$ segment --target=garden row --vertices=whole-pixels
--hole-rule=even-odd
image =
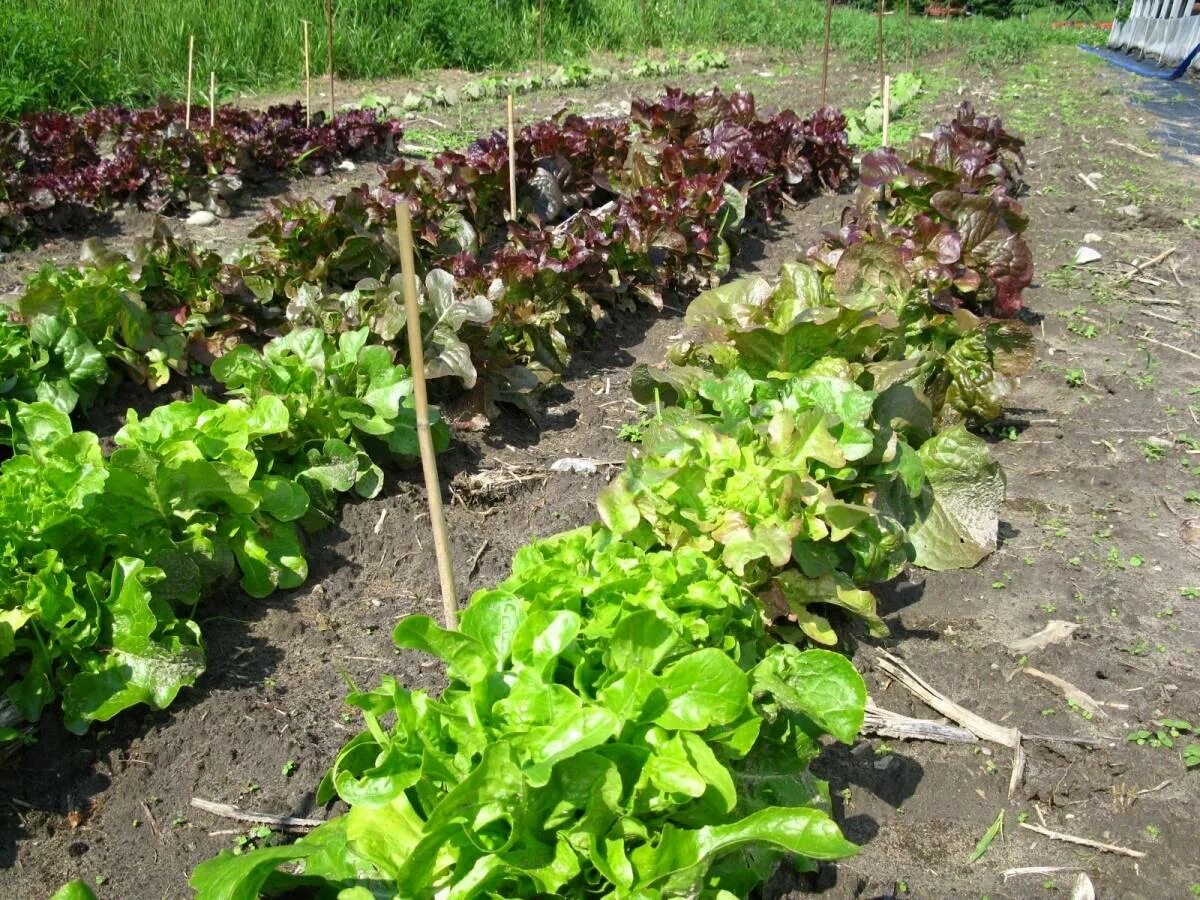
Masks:
[[[407,112],[454,105],[462,101],[499,100],[509,95],[520,95],[543,89],[557,90],[603,84],[623,79],[669,78],[683,73],[696,74],[728,68],[728,59],[722,51],[699,50],[687,57],[647,58],[638,60],[625,69],[616,71],[582,62],[559,66],[547,74],[487,76],[469,81],[457,89],[439,86],[406,93],[399,103],[393,103],[391,97],[368,95],[357,104],[368,108],[378,107],[391,116],[398,117]]]
[[[131,410],[106,457],[95,434],[73,431],[69,417],[49,402],[12,402],[5,411],[13,455],[0,466],[0,672],[5,697],[24,721],[37,721],[47,707],[60,701],[65,726],[76,734],[138,703],[163,709],[205,670],[203,639],[193,614],[205,590],[238,575],[243,589],[254,598],[301,585],[308,577],[301,532],[328,524],[341,494],[373,497],[382,489],[383,473],[376,461],[417,457],[411,378],[386,347],[368,344],[365,329],[334,338],[312,329],[299,329],[268,344],[263,353],[242,345],[216,362],[212,373],[234,398],[221,403],[197,391],[190,400],[160,406],[143,419]],[[440,449],[448,444],[448,429],[438,421],[433,432]],[[20,730],[0,728],[0,743],[22,737]]]
[[[298,170],[307,173],[324,173],[342,158],[391,153],[401,130],[398,121],[379,119],[372,110],[349,111],[328,120],[319,112],[310,120],[301,104],[274,106],[261,113],[224,105],[210,114],[208,107],[192,107],[190,128],[184,104],[164,100],[156,107],[134,110],[117,107],[100,108],[82,114],[40,113],[27,116],[0,138],[0,249],[11,247],[37,231],[77,228],[127,202],[152,211],[172,212],[191,208],[226,215],[245,182],[255,183]]]
[[[61,695],[68,727],[79,731],[136,703],[164,706],[203,669],[202,640],[192,614],[205,588],[239,571],[244,589],[254,597],[302,583],[307,575],[299,530],[326,523],[340,492],[373,497],[383,483],[379,462],[412,457],[415,449],[408,372],[388,347],[404,327],[392,217],[397,202],[409,202],[417,217],[427,371],[471,388],[481,368],[486,400],[529,399],[513,370],[561,372],[569,345],[603,307],[621,309],[614,285],[636,285],[647,294],[710,281],[723,254],[726,263],[746,204],[770,216],[788,191],[800,195],[849,175],[849,156],[838,116],[830,110],[807,123],[789,113],[760,120],[748,96],[670,94],[662,103],[637,104],[642,130],[635,141],[627,121],[570,119],[537,123],[519,136],[517,173],[529,183],[556,166],[555,188],[576,198],[556,211],[566,228],[546,224],[535,210],[507,220],[507,153],[504,138],[495,135],[424,170],[397,162],[377,189],[358,188],[327,203],[287,202],[261,227],[262,248],[232,265],[160,232],[127,258],[89,242],[83,266],[42,270],[14,300],[16,318],[0,325],[0,442],[14,453],[0,471],[4,524],[0,669],[6,697],[31,722]],[[68,414],[122,371],[154,387],[199,359],[211,364],[211,374],[235,399],[220,403],[201,394],[128,420],[106,459],[94,434],[71,431]],[[253,345],[279,329],[288,332],[257,351]]]
[[[450,683],[437,699],[385,677],[377,689],[350,694],[367,728],[343,748],[317,792],[318,803],[340,798],[351,807],[295,843],[221,855],[197,868],[191,881],[202,900],[282,895],[300,889],[318,896],[479,897],[689,896],[748,897],[786,854],[802,869],[856,852],[829,816],[828,786],[808,771],[824,735],[852,742],[862,725],[866,687],[845,656],[803,643],[837,644],[835,610],[885,634],[868,587],[912,563],[936,569],[974,565],[993,546],[1004,475],[961,420],[988,417],[1030,357],[1030,336],[1020,323],[992,316],[1015,313],[1031,274],[1016,194],[1020,143],[965,106],[955,121],[919,141],[912,159],[883,149],[865,159],[857,206],[843,227],[782,272],[778,283],[750,277],[703,293],[686,314],[704,338],[674,349],[670,364],[641,372],[636,380],[654,402],[642,445],[597,501],[601,523],[536,542],[518,551],[508,580],[473,595],[456,633],[419,614],[402,619],[392,635],[398,648],[432,653],[445,663]]]
[[[842,117],[828,109],[805,121],[789,112],[759,118],[750,95],[689,95],[675,91],[658,102],[634,102],[635,130],[627,119],[561,117],[529,125],[516,136],[517,217],[509,211],[507,142],[496,133],[460,153],[444,152],[426,167],[396,161],[373,190],[364,185],[320,203],[310,200],[281,200],[253,234],[259,243],[233,262],[174,238],[163,228],[126,257],[88,241],[82,266],[40,271],[11,303],[17,318],[30,326],[38,372],[30,378],[14,371],[1,391],[21,399],[62,393],[66,412],[75,398],[87,401],[118,371],[157,387],[195,362],[206,364],[237,341],[261,342],[270,333],[310,324],[334,333],[366,326],[377,340],[395,343],[404,326],[393,210],[402,198],[410,204],[416,230],[418,263],[424,277],[423,327],[429,376],[453,376],[481,411],[504,399],[529,408],[528,393],[559,375],[569,360],[569,343],[607,313],[626,311],[643,299],[660,306],[662,293],[706,287],[726,270],[742,229],[765,226],[784,202],[804,197],[822,186],[837,187],[851,175]],[[49,318],[59,320],[54,329],[35,327]],[[95,366],[97,353],[116,368]]]
[[[0,145],[0,249],[9,248],[39,231],[79,228],[127,203],[161,213],[197,208],[228,216],[231,203],[247,183],[259,183],[284,173],[323,174],[341,159],[393,154],[402,131],[398,118],[408,111],[468,100],[491,99],[538,89],[582,86],[614,80],[617,74],[605,69],[579,64],[559,68],[550,74],[512,78],[490,77],[469,82],[458,91],[435,90],[408,94],[399,105],[386,97],[369,96],[330,120],[322,111],[311,115],[299,104],[273,106],[260,113],[231,106],[191,108],[191,125],[185,105],[166,100],[151,108],[132,110],[112,105],[77,115],[53,112],[30,114],[6,131]],[[701,51],[687,58],[639,61],[622,74],[630,78],[664,77],[681,72],[701,72],[728,66],[724,53]]]

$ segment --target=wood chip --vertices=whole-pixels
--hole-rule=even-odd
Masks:
[[[866,733],[890,738],[932,741],[946,743],[976,743],[978,740],[975,735],[966,729],[935,721],[908,717],[879,707],[868,699],[862,731]]]
[[[1020,867],[1005,869],[1001,874],[1005,881],[1013,877],[1030,875],[1037,876],[1044,876],[1063,872],[1078,871],[1079,866],[1033,866],[1029,867]]]
[[[1080,872],[1074,884],[1070,900],[1096,900],[1096,894],[1092,883],[1086,873]]]
[[[1026,822],[1019,822],[1021,827],[1052,839],[1089,847],[1102,851],[1138,859],[1145,858],[1147,854],[1143,852],[1056,831]]]
[[[1014,751],[1014,759],[1012,771],[1008,788],[1008,797],[1012,799],[1023,780],[1026,764],[1026,755],[1022,745],[1019,741]]]
[[[471,559],[468,572],[468,579],[474,576],[478,568],[482,556],[490,544],[490,540],[485,539],[477,551]]]
[[[913,672],[904,661],[880,649],[876,663],[877,667],[891,677],[933,709],[975,734],[978,738],[1015,749],[1020,744],[1021,734],[1018,729],[1004,727],[992,722],[961,706],[933,688]]]
[[[1200,361],[1200,355],[1193,352],[1165,342],[1159,341],[1147,335],[1141,335],[1139,339],[1164,348],[1169,349],[1198,361]]]
[[[1007,644],[1008,649],[1015,655],[1025,655],[1043,649],[1048,646],[1069,640],[1072,634],[1080,628],[1080,624],[1063,620],[1052,620],[1036,634]]]
[[[1164,251],[1143,263],[1139,263],[1133,264],[1131,270],[1125,275],[1126,279],[1136,275],[1160,263],[1169,257],[1176,251],[1177,247],[1173,246]]]
[[[1172,324],[1179,324],[1179,320],[1175,318],[1158,313],[1152,310],[1144,309],[1139,309],[1138,312],[1143,315]]]
[[[1023,674],[1038,679],[1059,689],[1067,700],[1074,703],[1092,715],[1106,718],[1107,714],[1102,707],[1107,704],[1097,701],[1088,694],[1073,684],[1055,675],[1047,673],[1032,667],[1027,666],[1021,669]],[[1116,708],[1128,708],[1127,704],[1110,704]]]
[[[1182,307],[1186,305],[1179,301],[1169,298],[1144,295],[1131,295],[1130,299],[1139,303],[1151,305],[1162,305],[1176,307]]]
[[[1144,157],[1154,159],[1159,158],[1154,154],[1146,151],[1131,144],[1124,142],[1110,139],[1106,142],[1113,146],[1121,147]]]
[[[264,813],[252,813],[244,812],[230,804],[218,803],[194,797],[190,801],[191,806],[221,817],[243,822],[266,825],[282,831],[305,832],[324,824],[324,820],[276,815]]]
[[[1137,790],[1137,796],[1153,793],[1163,789],[1172,783],[1168,778],[1152,788]]]

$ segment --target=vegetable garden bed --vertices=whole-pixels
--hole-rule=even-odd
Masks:
[[[361,687],[373,686],[381,670],[411,669],[403,684],[438,689],[438,677],[409,654],[392,659],[379,651],[396,613],[418,608],[434,582],[420,523],[420,495],[403,480],[388,487],[388,500],[352,505],[342,512],[339,531],[320,533],[308,553],[317,585],[299,596],[299,612],[277,598],[255,605],[249,615],[264,617],[249,627],[249,635],[289,648],[264,688],[244,690],[241,678],[263,678],[262,655],[247,647],[245,624],[216,618],[202,622],[213,662],[197,693],[182,695],[183,712],[153,724],[155,717],[118,718],[94,746],[118,750],[107,770],[126,787],[108,792],[105,807],[81,810],[77,836],[63,829],[53,842],[67,851],[63,868],[47,866],[42,892],[75,870],[67,859],[91,860],[111,859],[114,875],[123,843],[141,838],[191,863],[208,856],[225,838],[190,840],[201,814],[184,811],[180,802],[190,794],[282,811],[307,814],[311,802],[304,792],[354,727],[296,700],[296,691],[334,703],[343,693],[335,671],[345,666]],[[533,533],[543,535],[592,520],[593,483],[565,476],[543,476],[537,470],[557,456],[620,457],[612,429],[626,419],[619,404],[627,358],[623,350],[585,344],[566,369],[565,386],[545,395],[546,428],[537,444],[529,427],[501,419],[493,429],[464,439],[442,465],[464,474],[453,489],[467,505],[451,508],[459,570],[472,586],[494,584],[506,575],[510,554]],[[635,359],[657,364],[679,323],[658,321],[639,339],[650,318],[636,311],[616,324],[617,345],[631,344]],[[815,242],[820,226],[836,221],[841,199],[829,198],[788,228],[801,248]],[[41,736],[47,752],[79,746],[47,724]],[[486,465],[494,484],[485,489],[467,476],[498,457],[514,468]],[[634,518],[610,504],[605,518],[633,529]],[[719,355],[694,351],[684,363],[721,364]],[[704,319],[695,311],[691,323],[710,327],[721,322],[719,305]],[[126,894],[141,895],[134,870],[123,876]],[[825,635],[822,623],[801,617],[809,637]],[[215,741],[196,737],[210,720],[218,730]],[[848,238],[844,232],[816,256],[818,260]],[[970,283],[949,272],[947,282],[972,291]],[[869,837],[851,818],[847,827],[852,837]],[[238,847],[267,840],[245,832]],[[114,841],[101,823],[130,836]],[[240,771],[253,771],[244,785],[233,785]],[[659,380],[660,404],[669,383]],[[854,766],[835,753],[836,766]],[[663,521],[660,509],[645,521]],[[380,628],[380,610],[392,606]],[[944,409],[956,408],[950,391]],[[143,761],[140,747],[155,755]],[[246,605],[234,615],[246,619]],[[349,555],[350,567],[336,558]]]

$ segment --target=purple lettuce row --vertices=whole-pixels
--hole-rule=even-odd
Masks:
[[[632,101],[631,117],[649,138],[666,144],[664,163],[672,158],[679,171],[698,175],[700,170],[722,175],[731,185],[747,193],[750,204],[765,222],[773,219],[786,199],[796,200],[820,186],[837,190],[852,177],[851,157],[846,137],[846,119],[832,108],[821,109],[810,119],[802,120],[790,109],[764,120],[757,113],[753,95],[746,92],[693,94],[670,88],[659,102]]]
[[[685,184],[703,185],[719,196],[727,186],[741,192],[761,221],[773,219],[785,197],[795,200],[810,195],[823,186],[838,189],[852,176],[851,159],[845,136],[845,117],[830,109],[803,120],[790,111],[763,120],[756,115],[751,94],[687,94],[671,89],[660,103],[633,102],[642,141],[633,140],[629,119],[559,115],[523,128],[515,140],[519,206],[517,223],[508,223],[508,154],[506,137],[500,131],[481,139],[462,152],[443,152],[427,166],[400,160],[385,168],[381,184],[373,190],[364,185],[328,200],[320,210],[309,201],[285,200],[275,203],[256,233],[277,246],[284,258],[297,249],[291,238],[304,219],[308,233],[326,232],[315,243],[339,243],[360,228],[378,232],[391,223],[393,205],[401,196],[409,199],[419,244],[434,265],[437,257],[472,249],[485,255],[508,240],[509,227],[520,225],[549,227],[571,216],[631,197],[621,218],[628,219],[630,201],[658,222],[655,233],[664,245],[679,246],[679,239],[664,232],[671,219],[687,211]],[[679,140],[646,141],[660,132],[647,122],[663,106],[702,110],[671,131]],[[462,244],[463,223],[470,230],[472,247]],[[626,229],[636,235],[640,229],[626,221]],[[344,209],[359,211],[347,218]]]
[[[27,116],[0,144],[0,248],[32,229],[72,228],[91,221],[121,203],[132,202],[145,209],[167,213],[197,204],[220,214],[229,213],[229,201],[247,181],[264,181],[292,168],[314,174],[326,173],[338,159],[391,151],[400,133],[399,122],[379,120],[373,111],[353,111],[335,116],[329,123],[318,113],[311,127],[306,125],[302,104],[272,106],[263,113],[225,106],[218,109],[215,127],[209,127],[209,109],[193,106],[191,130],[184,128],[186,113],[183,105],[166,100],[157,107],[139,110],[109,107],[74,116],[55,112]]]
[[[946,312],[962,306],[979,315],[1009,318],[1022,310],[1022,293],[1033,278],[1032,254],[1022,234],[1029,223],[1015,197],[1022,191],[1023,141],[1007,133],[998,118],[977,116],[969,103],[963,102],[954,120],[917,139],[910,154],[903,156],[893,149],[882,148],[864,155],[860,169],[860,188],[856,204],[844,214],[842,226],[825,234],[823,242],[809,251],[809,258],[829,272],[836,269],[846,249],[866,242],[889,245],[909,275],[928,291],[933,306]]]
[[[635,102],[633,120],[559,115],[523,128],[514,138],[519,207],[515,222],[509,220],[508,147],[504,133],[488,135],[461,152],[444,152],[422,166],[402,159],[385,167],[379,186],[360,185],[323,203],[290,199],[277,201],[253,235],[266,241],[261,251],[243,264],[272,285],[273,304],[311,311],[312,303],[292,303],[299,296],[310,297],[314,284],[327,299],[355,293],[364,277],[385,283],[395,274],[394,206],[406,200],[412,214],[419,269],[449,271],[461,296],[487,296],[494,315],[486,328],[464,325],[475,368],[484,373],[531,365],[544,381],[565,368],[571,343],[605,313],[646,303],[661,306],[666,293],[690,292],[712,286],[727,267],[741,229],[769,223],[784,203],[844,184],[852,172],[843,116],[829,109],[804,120],[790,111],[762,119],[750,94],[689,94],[670,90],[658,103]],[[370,304],[365,301],[354,320],[359,322]]]

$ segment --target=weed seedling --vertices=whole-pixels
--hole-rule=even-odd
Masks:
[[[1139,746],[1149,746],[1155,748],[1173,748],[1175,739],[1184,735],[1197,733],[1190,723],[1183,720],[1163,719],[1156,722],[1156,728],[1152,731],[1145,729],[1136,730],[1127,734],[1127,741],[1135,743]]]
[[[1079,705],[1075,700],[1068,698],[1066,702],[1070,710],[1074,712],[1085,720],[1090,721],[1094,718],[1092,712]]]
[[[991,844],[998,835],[1003,835],[1004,812],[1002,808],[996,818],[980,838],[968,860],[969,864],[976,862],[985,855]]]
[[[631,422],[622,424],[618,430],[617,435],[618,439],[631,443],[641,443],[643,438],[643,422]]]
[[[1158,461],[1162,459],[1165,452],[1163,447],[1159,445],[1146,440],[1139,440],[1138,446],[1147,461]]]

